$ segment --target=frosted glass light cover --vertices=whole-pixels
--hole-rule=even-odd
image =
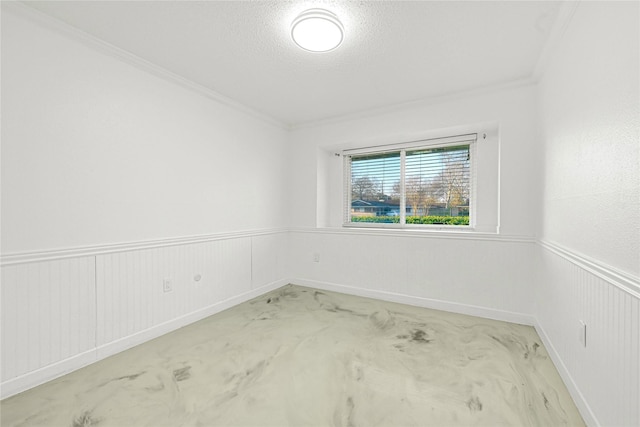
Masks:
[[[339,46],[343,40],[344,30],[342,25],[337,16],[330,12],[322,9],[311,9],[302,13],[293,21],[291,29],[291,36],[295,43],[303,49],[314,52],[324,52],[332,50]]]

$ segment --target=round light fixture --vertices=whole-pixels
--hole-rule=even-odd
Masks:
[[[335,14],[323,9],[310,9],[303,12],[292,22],[291,31],[291,37],[298,46],[308,51],[315,52],[326,52],[334,49],[339,46],[342,42],[344,34],[344,28]]]

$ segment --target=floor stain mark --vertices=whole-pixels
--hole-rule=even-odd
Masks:
[[[395,344],[397,345],[392,346],[401,352],[405,352],[405,350],[404,345],[400,344]]]
[[[356,425],[353,419],[354,415],[354,411],[355,405],[352,397],[348,397],[347,400],[347,408],[348,412],[347,419],[347,426],[349,427],[353,427]]]
[[[478,397],[476,396],[475,396],[471,398],[466,402],[466,405],[470,410],[472,413],[480,411],[482,411],[483,407],[483,406]]]
[[[389,311],[385,310],[377,311],[371,314],[369,318],[371,322],[377,329],[384,330],[391,328],[395,325],[395,320]]]
[[[161,381],[160,383],[154,386],[145,387],[145,391],[146,390],[150,392],[158,392],[164,390],[165,386]]]
[[[352,310],[340,307],[339,305],[328,297],[327,298],[323,292],[316,291],[313,295],[315,301],[319,304],[320,308],[333,313],[342,312],[354,315],[360,317],[369,317],[365,314],[358,313]]]
[[[417,329],[411,332],[411,340],[409,341],[423,343],[427,343],[431,342],[431,340],[424,338],[427,336],[426,332],[420,329]]]
[[[247,369],[243,378],[245,382],[250,383],[254,381],[258,378],[261,377],[267,365],[267,360],[262,360],[256,364],[253,368]]]
[[[114,379],[117,381],[121,380],[125,380],[125,379],[130,381],[134,380],[140,376],[146,373],[146,371],[142,371],[142,372],[135,374],[124,376]]]
[[[191,373],[190,372],[191,366],[186,366],[186,367],[174,370],[173,373],[174,379],[178,382],[186,380],[190,378],[191,377]]]
[[[113,382],[124,380],[132,381],[136,379],[142,375],[146,373],[146,371],[142,371],[142,372],[135,374],[122,376],[120,377],[114,378],[98,385],[99,388],[103,387]]]
[[[543,391],[542,395],[545,408],[548,410],[550,409],[550,403]]]
[[[94,426],[100,423],[102,419],[96,419],[92,417],[91,411],[85,411],[79,416],[75,418],[72,422],[72,427],[87,427]]]
[[[237,397],[239,392],[235,391],[228,391],[226,392],[221,394],[216,397],[212,402],[212,404],[214,408],[219,406]]]
[[[489,335],[491,338],[504,346],[506,346],[506,344],[499,338],[493,335]]]
[[[358,367],[354,367],[355,373],[354,377],[357,382],[361,382],[364,378],[364,372],[362,367],[360,366],[356,366]]]
[[[540,346],[539,344],[534,342],[530,349],[529,345],[526,345],[526,350],[524,354],[524,359],[528,359],[530,355],[540,357],[537,352],[537,351]]]

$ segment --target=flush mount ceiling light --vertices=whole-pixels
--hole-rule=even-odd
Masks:
[[[344,34],[344,29],[341,23],[335,14],[323,9],[310,9],[301,13],[293,22],[291,28],[291,37],[298,46],[308,51],[315,52],[324,52],[332,50],[339,46],[342,42]]]

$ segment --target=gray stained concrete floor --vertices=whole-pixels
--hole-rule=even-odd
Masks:
[[[289,285],[0,402],[2,426],[337,426],[583,426],[584,422],[533,327]]]

